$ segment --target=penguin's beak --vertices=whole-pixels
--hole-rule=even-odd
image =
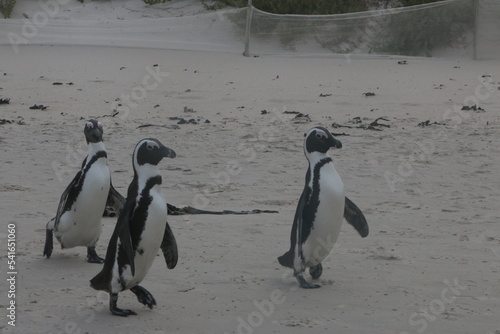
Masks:
[[[167,147],[163,146],[161,149],[161,154],[162,152],[163,157],[174,158],[176,157],[176,155],[175,151]]]
[[[332,135],[329,140],[330,142],[331,147],[338,148],[338,149],[342,148],[342,144],[339,140],[335,139]]]

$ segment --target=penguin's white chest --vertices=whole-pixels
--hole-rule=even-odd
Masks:
[[[135,275],[127,284],[127,288],[130,288],[136,285],[142,281],[150,268],[154,260],[157,255],[162,242],[167,222],[168,212],[166,199],[160,186],[156,186],[151,189],[150,194],[152,197],[152,201],[148,208],[148,213],[143,232],[135,254]]]
[[[102,230],[101,221],[110,187],[110,173],[107,165],[106,158],[101,158],[94,162],[86,174],[83,183],[82,188],[70,210],[66,212],[61,216],[59,224],[55,233],[64,248],[69,248],[77,246],[93,246],[98,240]]]
[[[306,241],[302,247],[306,266],[313,266],[323,261],[330,253],[338,237],[342,225],[345,203],[344,186],[342,181],[335,169],[332,163],[328,163],[319,170],[319,203],[312,226],[310,234]],[[311,187],[313,185],[311,180]]]

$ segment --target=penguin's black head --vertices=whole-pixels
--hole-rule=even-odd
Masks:
[[[306,155],[315,152],[325,153],[331,148],[342,148],[342,143],[338,140],[333,137],[333,136],[326,128],[318,126],[319,127],[312,128],[309,132],[305,134],[304,148]]]
[[[84,129],[84,133],[86,138],[87,144],[92,143],[97,143],[102,141],[103,139],[103,128],[102,123],[96,120],[90,120],[88,121],[87,121]]]
[[[148,138],[140,140],[136,147],[134,153],[134,165],[136,169],[147,164],[156,166],[162,159],[166,157],[171,158],[175,158],[176,154],[173,150],[164,146],[159,140],[152,138]]]

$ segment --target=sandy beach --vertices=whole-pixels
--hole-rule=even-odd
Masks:
[[[4,279],[0,285],[1,331],[7,333],[343,333],[374,334],[431,333],[490,334],[499,333],[500,193],[500,148],[500,61],[474,61],[469,59],[378,57],[297,57],[274,55],[243,57],[240,52],[189,51],[143,48],[32,45],[20,46],[16,55],[10,45],[0,45],[0,98],[11,102],[0,106],[1,177],[0,182],[2,222],[1,239],[4,277],[15,276],[15,298],[8,297],[12,285]],[[208,215],[172,216],[169,221],[179,245],[179,264],[169,271],[160,253],[142,284],[154,295],[158,304],[152,311],[138,302],[131,292],[120,293],[120,307],[133,309],[139,315],[122,318],[110,315],[107,294],[90,289],[89,280],[102,268],[85,261],[85,248],[61,249],[56,242],[51,259],[42,258],[46,222],[54,216],[62,192],[78,170],[86,151],[83,128],[87,118],[102,121],[113,185],[124,195],[133,175],[131,157],[135,144],[144,137],[155,137],[177,152],[177,159],[162,161],[163,186],[170,204],[218,210],[276,210],[280,213],[213,216]],[[303,134],[315,125],[326,126],[343,143],[343,149],[330,152],[349,196],[365,213],[371,232],[364,240],[345,222],[335,248],[325,262],[320,290],[299,289],[291,271],[279,265],[276,258],[289,248],[289,233],[307,167],[302,148]],[[8,275],[8,227],[15,225],[16,275]],[[117,218],[103,218],[103,232],[96,248],[103,256]],[[15,327],[8,324],[10,300],[15,300]],[[47,109],[30,110],[33,105],[44,105]],[[476,110],[463,110],[476,104]]]

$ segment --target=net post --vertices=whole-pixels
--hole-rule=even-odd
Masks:
[[[478,24],[479,0],[473,0],[474,2],[474,21],[473,44],[473,60],[477,60],[477,52],[478,32]]]
[[[249,57],[250,55],[250,49],[249,51],[250,45],[250,33],[253,10],[252,0],[248,0],[247,9],[246,25],[245,34],[245,49],[243,53],[244,56]]]

